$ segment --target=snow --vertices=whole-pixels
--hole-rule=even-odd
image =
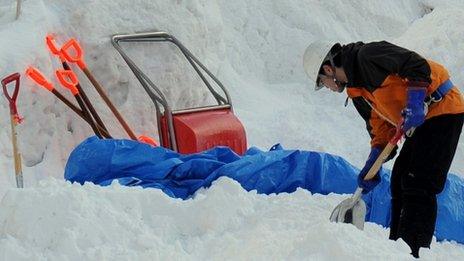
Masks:
[[[161,29],[173,34],[188,48],[220,79],[230,92],[235,111],[246,127],[249,144],[265,149],[279,142],[285,147],[329,152],[342,156],[355,165],[362,166],[369,149],[369,139],[362,121],[351,104],[344,108],[345,97],[323,90],[315,93],[301,66],[303,49],[313,40],[323,38],[342,42],[388,40],[412,49],[445,65],[449,70],[455,83],[464,91],[464,61],[462,17],[464,2],[457,0],[409,0],[387,1],[376,0],[330,1],[302,0],[275,1],[255,0],[216,1],[76,0],[59,1],[47,0],[23,0],[21,17],[15,21],[15,0],[0,0],[0,56],[2,77],[17,71],[23,73],[28,65],[35,65],[51,78],[54,69],[59,68],[59,61],[48,53],[44,41],[46,33],[55,33],[59,44],[75,36],[83,46],[87,64],[136,133],[157,137],[153,105],[109,40],[112,34]],[[190,200],[182,201],[169,198],[158,191],[119,187],[101,188],[91,185],[71,185],[62,181],[64,165],[71,150],[91,133],[91,129],[55,98],[23,77],[18,107],[25,120],[18,128],[26,190],[15,189],[7,102],[0,102],[0,127],[4,130],[0,137],[0,260],[159,259],[306,259],[328,260],[361,259],[409,259],[408,250],[404,243],[387,240],[388,230],[369,223],[363,233],[350,226],[328,223],[329,211],[345,196],[335,195],[323,196],[310,194],[301,190],[288,195],[263,196],[245,192],[233,181],[222,179]],[[210,103],[211,99],[206,90],[192,83],[199,80],[183,74],[188,67],[178,64],[178,57],[162,51],[166,48],[143,47],[136,50],[130,50],[177,108]],[[83,86],[115,137],[126,138],[125,134],[83,75],[79,74]],[[431,250],[421,250],[424,259],[462,259],[464,252],[462,245],[446,242],[433,244]],[[461,138],[451,171],[464,177],[464,137]]]
[[[184,201],[173,199],[154,189],[126,188],[114,183],[110,189],[89,184],[82,186],[51,179],[44,180],[35,188],[27,188],[23,191],[12,189],[5,196],[1,205],[0,222],[3,226],[4,237],[0,239],[0,260],[100,260],[104,259],[121,260],[222,260],[226,259],[247,260],[350,260],[362,258],[369,260],[409,260],[408,247],[403,241],[387,241],[388,230],[373,224],[367,224],[364,233],[348,223],[336,225],[326,221],[333,206],[345,197],[338,195],[323,196],[318,194],[312,195],[307,191],[300,189],[294,193],[265,196],[243,190],[238,183],[227,178],[220,178],[210,189],[198,191],[193,199]],[[422,251],[423,260],[458,259],[464,255],[464,249],[453,243],[434,243],[431,250]]]

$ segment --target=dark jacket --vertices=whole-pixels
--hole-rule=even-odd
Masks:
[[[428,96],[443,83],[449,79],[449,74],[443,66],[430,60],[425,59],[416,53],[385,41],[380,42],[364,43],[360,42],[344,45],[342,51],[342,64],[348,79],[347,94],[352,99],[357,110],[366,122],[367,129],[371,137],[371,146],[384,147],[395,132],[395,126],[402,120],[401,111],[406,107],[408,81],[415,81],[426,82],[430,84],[426,91]],[[426,119],[444,114],[464,113],[464,100],[457,87],[453,87],[441,101],[433,104],[429,107]]]

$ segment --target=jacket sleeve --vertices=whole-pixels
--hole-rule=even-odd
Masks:
[[[395,127],[385,120],[378,115],[362,97],[353,98],[354,105],[358,112],[365,121],[366,123],[366,128],[371,138],[371,147],[384,148],[396,131]]]
[[[366,44],[360,49],[357,56],[360,72],[366,81],[374,88],[380,86],[387,77],[392,74],[396,74],[403,78],[413,81],[427,82],[431,84],[431,77],[430,79],[431,70],[427,61],[417,53],[390,43],[385,41],[375,42]]]
[[[375,111],[372,111],[371,114],[370,123],[372,127],[371,134],[372,132],[371,141],[371,147],[376,147],[383,148],[388,144],[389,140],[393,137],[396,132],[396,131],[395,127],[380,117],[379,116]]]

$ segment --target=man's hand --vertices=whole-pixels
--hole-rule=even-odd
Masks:
[[[364,180],[364,178],[367,174],[375,162],[378,157],[381,153],[381,149],[376,147],[373,147],[370,153],[365,165],[358,175],[358,186],[362,188],[363,189],[363,193],[367,193],[369,192],[376,186],[380,183],[381,179],[379,172],[380,172],[382,168],[379,169],[379,170],[373,178],[369,180]]]
[[[424,101],[426,96],[427,87],[429,84],[425,82],[417,82],[412,81],[408,82],[407,95],[407,103],[406,108],[403,109],[402,114],[404,120],[403,124],[401,128],[405,133],[413,128],[415,128],[422,124],[425,120],[425,114],[426,114]]]

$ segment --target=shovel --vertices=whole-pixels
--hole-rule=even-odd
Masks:
[[[14,162],[16,182],[18,188],[23,188],[23,177],[21,161],[21,155],[19,152],[17,141],[17,133],[16,126],[21,123],[22,119],[19,115],[17,109],[16,103],[18,95],[20,83],[20,73],[14,73],[1,81],[3,88],[3,92],[9,103],[10,110],[11,130],[13,150]],[[12,96],[8,91],[7,85],[15,81],[15,85]]]
[[[123,117],[119,112],[111,101],[106,93],[102,87],[97,81],[93,75],[88,69],[83,57],[83,50],[79,44],[76,39],[72,38],[61,48],[61,53],[66,60],[71,63],[76,63],[83,72],[94,86],[96,90],[107,105],[128,135],[132,140],[138,140],[134,133]],[[72,54],[71,50],[74,50],[74,53]]]
[[[352,197],[344,200],[339,204],[335,208],[332,212],[330,218],[330,222],[335,222],[350,223],[357,227],[358,229],[363,230],[364,226],[366,211],[366,206],[365,202],[361,198],[363,188],[358,187]],[[365,176],[364,180],[368,180],[374,177],[381,167],[384,162],[390,154],[401,138],[403,133],[399,125],[395,134],[391,139],[387,145],[383,150],[376,160],[373,165]]]

